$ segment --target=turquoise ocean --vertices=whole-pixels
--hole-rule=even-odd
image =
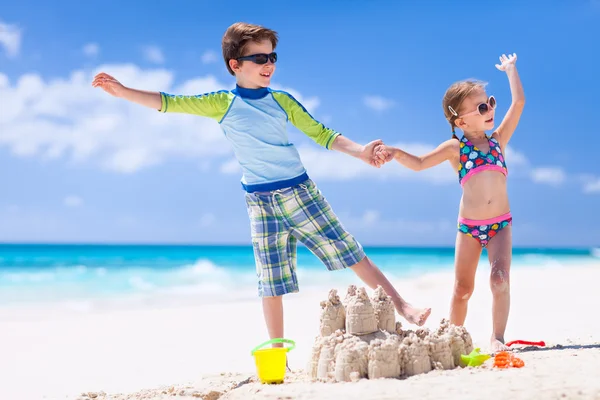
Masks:
[[[0,307],[53,302],[79,302],[102,300],[135,299],[147,302],[156,299],[173,301],[189,299],[211,301],[217,299],[235,301],[256,297],[256,275],[252,246],[138,245],[0,244]],[[410,278],[422,274],[453,270],[454,248],[364,247],[368,255],[392,279]],[[513,268],[543,268],[594,265],[600,267],[600,249],[557,249],[515,248],[513,252]],[[298,246],[298,277],[301,291],[307,289],[328,290],[332,283],[339,285],[356,281],[351,271],[328,272],[318,259],[304,247]],[[485,250],[479,267],[489,269]]]

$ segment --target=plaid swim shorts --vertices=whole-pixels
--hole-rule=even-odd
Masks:
[[[298,240],[320,259],[329,271],[342,269],[352,266],[361,261],[365,256],[362,246],[343,227],[327,201],[311,179],[298,185],[269,192],[246,193],[245,196],[251,228],[251,233],[258,279],[258,292],[261,297],[282,295],[299,291],[296,273],[296,253]]]

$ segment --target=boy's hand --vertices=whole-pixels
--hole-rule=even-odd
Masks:
[[[516,63],[517,57],[516,53],[512,53],[514,54],[509,54],[508,58],[504,53],[503,55],[499,57],[500,63],[495,65],[498,70],[503,71],[507,71],[507,69],[514,67]]]
[[[92,83],[92,87],[100,87],[106,92],[116,97],[121,97],[122,92],[123,94],[124,86],[120,82],[113,77],[103,72],[96,75]]]
[[[383,160],[376,156],[375,149],[379,146],[384,146],[383,141],[379,139],[366,144],[363,148],[359,156],[360,159],[374,167],[378,168],[385,163]]]
[[[382,143],[382,144],[376,146],[374,152],[375,150],[375,157],[383,163],[386,163],[390,161],[394,158],[395,149]]]

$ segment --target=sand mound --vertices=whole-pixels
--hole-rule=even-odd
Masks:
[[[454,326],[443,318],[438,329],[434,331],[422,328],[415,331],[403,330],[401,324],[395,320],[395,310],[391,299],[380,286],[374,292],[373,297],[369,298],[365,289],[350,285],[343,303],[335,290],[331,290],[326,301],[321,302],[320,334],[315,339],[307,371],[310,379],[324,381],[355,381],[360,379],[401,378],[426,373],[434,369],[453,369],[463,364],[459,355],[470,353],[473,349],[472,338],[464,327]]]

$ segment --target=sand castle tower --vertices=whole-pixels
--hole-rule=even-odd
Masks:
[[[413,332],[404,338],[399,348],[400,354],[400,361],[403,374],[408,377],[428,372],[432,370],[432,366],[428,344]]]
[[[346,306],[346,333],[353,335],[363,335],[373,333],[378,331],[378,326],[374,308],[366,292],[365,288],[360,288],[352,294],[349,292],[347,297],[348,299]]]
[[[401,343],[401,338],[397,335],[392,335],[384,340],[380,339],[376,339],[371,342],[369,346],[368,359],[368,377],[371,379],[386,378],[399,378],[402,374],[402,367],[399,348]]]
[[[372,300],[373,307],[375,311],[375,315],[377,322],[378,329],[384,331],[391,333],[396,333],[396,329],[395,308],[390,296],[388,296],[381,286],[378,286],[374,293]]]
[[[470,353],[473,348],[472,338],[465,328],[453,325],[443,318],[439,327],[434,333],[423,327],[414,331],[402,329],[401,323],[396,321],[395,310],[391,297],[387,295],[381,286],[377,287],[370,299],[365,288],[350,285],[342,302],[335,288],[329,291],[327,300],[320,302],[321,310],[319,335],[315,339],[310,360],[307,367],[308,375],[315,380],[344,382],[362,379],[393,378],[401,378],[429,372],[434,369],[452,369],[462,365],[460,355]]]
[[[344,329],[346,321],[346,313],[344,305],[341,302],[336,290],[331,288],[327,300],[320,303],[321,308],[322,308],[320,320],[320,335],[324,337],[332,334],[339,329]]]

